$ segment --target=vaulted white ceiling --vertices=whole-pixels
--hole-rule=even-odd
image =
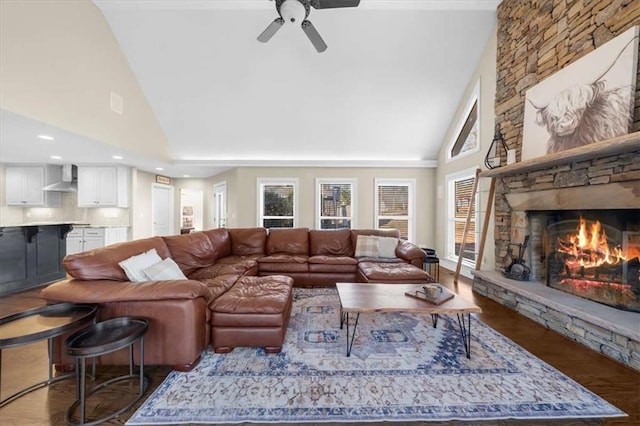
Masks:
[[[322,10],[311,9],[310,19],[329,47],[325,53],[317,53],[300,28],[286,25],[265,45],[255,39],[276,16],[274,2],[267,0],[93,0],[102,12],[166,137],[172,161],[166,173],[176,175],[189,166],[202,166],[202,176],[235,165],[290,164],[367,164],[426,165],[435,160],[446,132],[496,20],[497,0],[425,0],[403,1],[362,0],[358,8]]]

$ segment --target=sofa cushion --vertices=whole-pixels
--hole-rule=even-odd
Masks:
[[[349,256],[354,256],[354,250],[351,244],[351,233],[349,229],[344,229],[342,230],[309,230],[309,247],[311,256],[322,255]]]
[[[264,254],[267,235],[267,230],[264,228],[231,228],[229,231],[231,242],[231,255],[239,255]]]
[[[233,286],[240,277],[239,275],[223,275],[213,278],[201,279],[200,281],[208,287],[211,291],[214,299],[225,293],[227,291]]]
[[[358,265],[359,271],[366,277],[367,281],[374,282],[416,282],[416,281],[428,283],[433,281],[430,275],[423,270],[417,267],[407,263],[384,263],[362,262]]]
[[[128,258],[150,250],[155,249],[161,258],[170,257],[171,254],[164,240],[160,237],[153,237],[151,238],[119,243],[86,252],[68,255],[63,259],[63,265],[66,271],[70,276],[79,280],[104,280],[129,281],[124,271],[118,263]]]
[[[277,254],[302,255],[309,255],[309,228],[293,228],[291,229],[271,229],[268,235],[266,245],[266,254],[269,255]]]
[[[240,263],[246,261],[253,261],[257,263],[258,259],[264,257],[264,253],[260,254],[240,255],[232,255],[217,259],[216,262],[218,264],[231,264]]]
[[[309,257],[308,262],[310,264],[315,264],[338,265],[357,265],[358,261],[352,257],[342,256],[334,256],[318,255]]]
[[[211,265],[215,262],[215,253],[211,242],[207,235],[203,232],[196,232],[187,234],[168,236],[162,237],[171,252],[171,256],[186,275],[193,270]]]
[[[316,273],[355,273],[357,269],[357,263],[353,262],[355,263],[350,264],[342,263],[308,263],[309,272]]]
[[[268,256],[258,259],[258,268],[259,272],[280,272],[286,275],[287,272],[308,272],[308,256],[304,255],[298,255],[276,254],[277,255]]]
[[[357,260],[358,264],[361,263],[367,262],[378,263],[407,263],[407,261],[397,257],[393,258],[370,257],[369,257],[358,257]]]
[[[231,245],[231,238],[228,229],[224,228],[217,228],[215,229],[203,231],[207,236],[211,242],[214,252],[214,258],[216,259],[231,255],[232,254]]]
[[[213,298],[211,290],[198,281],[190,280],[151,281],[141,283],[121,282],[115,282],[107,280],[95,280],[85,281],[72,279],[61,281],[51,284],[41,291],[40,295],[46,300],[52,302],[66,302],[99,304],[134,301],[158,301],[160,305],[167,300],[194,299],[200,297],[204,298],[208,304]],[[141,312],[134,313],[144,316]]]
[[[225,275],[236,275],[241,276],[247,274],[251,274],[251,270],[257,270],[257,262],[254,260],[245,260],[232,263],[217,263],[207,267],[192,271],[188,274],[189,278],[198,280],[203,279],[210,279]]]

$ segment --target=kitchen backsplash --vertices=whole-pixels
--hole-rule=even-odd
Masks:
[[[96,226],[130,226],[129,209],[123,208],[77,208],[77,193],[61,193],[61,207],[57,208],[28,208],[8,206],[4,206],[0,207],[0,226],[4,226],[19,225],[34,222],[78,222],[90,224]]]

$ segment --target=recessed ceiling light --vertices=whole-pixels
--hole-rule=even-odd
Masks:
[[[55,138],[49,135],[43,134],[36,136],[41,139],[50,141],[55,140]]]
[[[123,158],[122,156],[118,155],[113,155],[112,158],[118,160],[122,160]]]
[[[160,171],[165,170],[161,167],[156,167],[155,170]]]
[[[51,155],[50,158],[56,160],[61,160],[62,158],[61,156],[55,155]]]
[[[187,174],[186,174],[182,177],[188,178],[191,176]]]

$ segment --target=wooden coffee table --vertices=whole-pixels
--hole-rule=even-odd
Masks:
[[[457,294],[451,299],[439,305],[432,304],[412,297],[406,296],[405,292],[414,292],[423,288],[421,284],[395,284],[373,283],[336,283],[341,306],[340,319],[340,329],[346,323],[347,343],[347,356],[350,356],[354,340],[360,313],[396,312],[426,314],[431,314],[433,322],[433,327],[436,328],[439,315],[444,314],[456,314],[460,331],[467,358],[470,358],[471,325],[470,313],[482,313],[481,308],[466,300]],[[352,335],[349,332],[349,313],[356,314]]]

